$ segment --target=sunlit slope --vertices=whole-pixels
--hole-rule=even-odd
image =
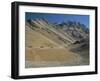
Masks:
[[[80,57],[81,56],[68,50],[61,45],[61,42],[60,44],[57,42],[55,41],[59,39],[54,38],[56,39],[51,39],[53,38],[49,36],[51,35],[46,32],[43,35],[43,31],[40,32],[40,30],[32,29],[31,26],[30,26],[26,24],[25,33],[26,34],[25,37],[25,51],[26,55],[25,56],[26,64],[26,68],[29,67],[29,68],[34,67],[32,68],[37,67],[42,67],[53,66],[51,67],[56,66],[60,66],[73,65],[77,65],[81,63],[82,58]],[[47,37],[46,35],[47,33]]]

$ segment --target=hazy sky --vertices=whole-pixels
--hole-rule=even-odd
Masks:
[[[60,23],[64,21],[76,21],[81,22],[79,23],[86,25],[89,29],[89,15],[80,15],[66,14],[58,14],[44,13],[36,13],[30,12],[26,12],[25,15],[26,20],[30,19],[43,18],[47,19],[49,22],[58,23]]]

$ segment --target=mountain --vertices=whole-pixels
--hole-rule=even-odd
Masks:
[[[66,45],[78,43],[84,42],[90,40],[88,39],[89,37],[89,31],[88,27],[87,29],[85,25],[78,22],[72,21],[64,22],[60,24],[54,24],[47,21],[49,20],[43,19],[36,19],[34,20],[29,20],[27,21],[30,26],[31,24],[31,27],[32,29],[37,31],[49,38],[52,38],[52,40],[57,42],[59,44]]]
[[[55,23],[52,23],[45,19],[35,19],[33,20],[27,20],[25,24],[25,33],[26,35],[25,40],[26,58],[26,67],[29,67],[29,65],[31,65],[30,67],[34,66],[34,67],[41,66],[39,67],[44,66],[51,65],[51,66],[68,65],[77,65],[88,64],[89,58],[88,60],[89,54],[88,55],[89,45],[89,30],[85,25],[80,23],[80,22],[71,21],[63,22],[59,24]],[[31,64],[29,64],[30,63],[29,61],[31,61]],[[52,64],[51,61],[54,61]],[[27,61],[28,63],[28,65],[27,66]],[[53,63],[56,62],[58,63]],[[39,64],[41,65],[36,65]],[[49,50],[49,54],[48,52]],[[32,61],[33,60],[35,61]],[[36,63],[33,63],[34,62]],[[51,64],[48,64],[49,63]]]

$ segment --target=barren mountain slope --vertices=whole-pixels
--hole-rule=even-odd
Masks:
[[[89,30],[82,24],[78,22],[72,22],[72,21],[64,23],[58,24],[51,23],[47,20],[43,19],[36,19],[34,20],[29,20],[26,22],[25,33],[26,34],[25,41],[26,57],[26,68],[29,67],[29,68],[33,67],[37,67],[58,66],[64,66],[81,65],[88,65],[89,63]]]
[[[39,67],[55,66],[59,66],[74,65],[79,65],[82,59],[80,56],[80,55],[77,54],[70,51],[66,49],[62,46],[54,41],[53,41],[50,39],[49,39],[40,33],[35,31],[36,30],[30,29],[32,28],[28,26],[30,25],[26,25],[26,33],[25,31],[26,37],[25,36],[26,46],[25,45],[26,52],[26,68]]]

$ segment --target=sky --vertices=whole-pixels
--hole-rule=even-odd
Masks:
[[[44,18],[48,20],[49,22],[54,23],[60,23],[68,21],[75,21],[80,22],[80,23],[85,25],[85,26],[89,28],[89,15],[80,15],[66,14],[59,14],[45,13],[36,13],[30,12],[26,12],[25,15],[26,20],[31,19],[33,20],[38,18],[41,19],[39,18]]]

